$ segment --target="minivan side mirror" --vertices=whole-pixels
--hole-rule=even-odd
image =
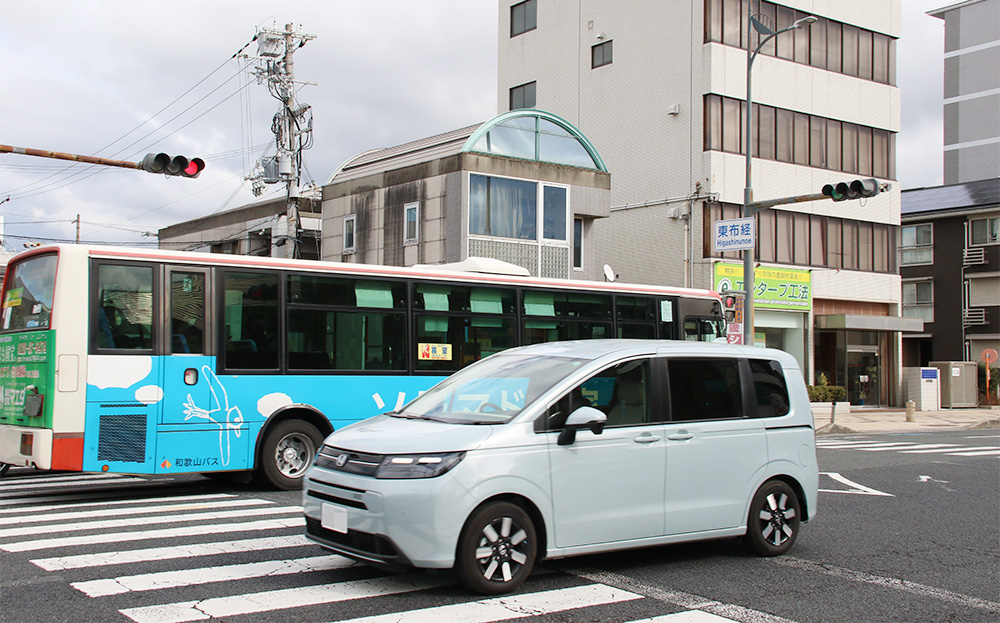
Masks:
[[[570,445],[574,443],[576,438],[576,432],[581,429],[588,429],[596,435],[602,434],[606,421],[606,414],[596,408],[588,406],[582,406],[577,409],[568,416],[563,429],[558,438],[558,445]]]

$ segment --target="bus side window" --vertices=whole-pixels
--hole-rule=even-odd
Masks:
[[[205,276],[201,273],[190,273],[172,272],[170,278],[170,316],[171,352],[176,354],[181,353],[204,353],[205,313]]]
[[[140,350],[153,350],[153,268],[146,266],[128,266],[105,264],[98,267],[98,301],[96,337],[97,348]]]

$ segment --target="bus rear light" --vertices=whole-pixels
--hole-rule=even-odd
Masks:
[[[33,448],[33,440],[34,436],[29,433],[22,433],[20,439],[20,454],[24,456],[31,456]]]

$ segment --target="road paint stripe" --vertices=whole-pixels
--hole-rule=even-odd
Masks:
[[[486,599],[474,602],[446,605],[347,620],[339,623],[421,623],[441,621],[460,621],[464,623],[485,623],[548,615],[574,609],[642,599],[642,595],[618,589],[602,584],[591,584],[583,586]]]
[[[20,524],[114,516],[119,517],[149,513],[172,512],[202,510],[217,508],[240,507],[275,504],[271,501],[258,499],[231,499],[222,501],[200,502],[188,502],[179,504],[122,509],[118,508],[102,509],[90,511],[80,511],[35,515],[26,512],[23,516],[0,520],[0,524],[16,523]],[[118,521],[116,525],[126,525]]]
[[[9,476],[0,481],[0,488],[11,485],[37,483],[42,482],[60,482],[78,480],[111,479],[121,478],[125,475],[114,473],[95,473],[81,472],[68,475],[43,474],[39,475],[32,472],[31,475],[27,475],[23,478],[12,478]]]
[[[681,612],[628,622],[629,623],[734,623],[738,620],[720,616],[708,612],[695,610]]]
[[[820,492],[835,493],[842,493],[868,495],[891,497],[896,497],[892,494],[883,492],[861,485],[846,478],[839,473],[833,472],[821,472],[821,474],[848,486],[853,488],[849,490],[837,490],[819,489]]]
[[[591,569],[575,568],[563,568],[559,566],[560,570],[593,581],[610,585],[651,598],[672,603],[691,610],[699,610],[721,617],[726,621],[732,621],[742,623],[795,623],[794,621],[759,611],[732,604],[727,604],[697,595],[644,584],[631,577],[619,574]],[[701,623],[697,618],[696,623]]]
[[[288,575],[347,568],[359,563],[338,555],[328,555],[305,558],[280,560],[142,574],[71,583],[71,586],[91,597],[99,597],[130,592],[138,592],[230,581],[235,581],[266,576]]]
[[[296,517],[236,523],[210,524],[151,530],[97,534],[79,536],[43,539],[0,544],[0,550],[12,552],[19,551],[38,551],[36,550],[109,543],[114,543],[163,538],[173,538],[187,536],[269,530],[284,528],[301,527],[305,525],[305,518],[300,515]]]
[[[1000,456],[1000,449],[994,449],[990,450],[984,451],[960,452],[956,452],[950,453],[950,455],[959,456],[966,456],[970,457],[983,456]]]
[[[957,444],[919,444],[913,445],[904,449],[907,451],[922,449],[943,448],[953,448],[957,449],[963,447]],[[858,448],[862,450],[868,450],[865,448]]]
[[[964,452],[984,450],[996,450],[996,446],[964,447],[962,446],[954,448],[919,450],[905,450],[900,452],[905,453],[924,454],[931,453],[951,453],[960,451]]]
[[[767,560],[783,566],[809,571],[866,584],[870,584],[893,589],[925,597],[932,598],[970,608],[996,613],[1000,613],[1000,603],[987,600],[896,578],[885,577],[788,556],[768,558]]]
[[[139,525],[150,525],[236,518],[244,518],[248,516],[262,516],[295,513],[302,513],[302,507],[297,506],[276,507],[255,509],[251,512],[244,510],[223,511],[164,516],[138,517],[36,526],[29,526],[21,528],[0,529],[0,538],[44,534],[56,534],[70,532],[116,528]]]
[[[59,557],[31,560],[30,562],[47,571],[93,567],[187,558],[252,551],[260,551],[308,546],[320,547],[302,535],[259,538],[177,546],[151,548]]]
[[[51,482],[51,481],[32,483],[25,482],[21,483],[0,484],[0,494],[20,494],[27,490],[75,487],[85,487],[111,486],[123,483],[144,482],[148,482],[146,478],[132,477],[99,478],[100,474],[93,477],[81,477],[71,482]]]
[[[448,585],[450,581],[442,576],[423,573],[404,576],[395,576],[261,592],[195,601],[189,601],[125,609],[118,611],[137,623],[183,623],[218,617],[227,617],[326,604],[419,591]]]
[[[21,505],[11,508],[0,509],[0,515],[9,514],[28,514],[40,513],[58,510],[60,511],[98,506],[103,507],[123,505],[142,504],[191,500],[201,500],[225,498],[236,498],[235,494],[218,493],[214,494],[206,494],[175,496],[156,498],[144,498],[136,499],[70,503],[41,505]]]
[[[857,450],[876,448],[889,448],[893,449],[903,447],[915,445],[913,442],[885,442],[883,443],[866,443],[864,444],[850,443],[826,446],[823,446],[823,449],[859,449]]]

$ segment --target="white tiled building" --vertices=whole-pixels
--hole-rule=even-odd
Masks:
[[[597,0],[499,0],[498,112],[520,107],[545,109],[571,122],[590,138],[612,174],[610,218],[593,221],[595,264],[609,263],[624,281],[716,288],[730,269],[715,264],[740,265],[738,252],[712,253],[712,222],[739,216],[745,185],[744,127],[747,74],[747,0],[714,0],[609,2]],[[899,317],[900,283],[896,268],[896,242],[900,216],[899,184],[895,183],[895,135],[900,129],[900,93],[895,84],[895,41],[900,35],[900,0],[753,0],[753,11],[768,28],[779,30],[806,16],[817,16],[818,22],[771,38],[754,61],[752,76],[754,120],[752,183],[754,201],[818,193],[825,183],[872,177],[892,184],[892,190],[862,201],[805,201],[760,213],[756,259],[768,273],[757,272],[757,284],[789,277],[810,294],[807,305],[758,304],[755,323],[757,341],[789,350],[801,360],[810,380],[824,372],[832,383],[846,385],[853,401],[867,391],[869,404],[898,402],[900,331],[915,325]]]

